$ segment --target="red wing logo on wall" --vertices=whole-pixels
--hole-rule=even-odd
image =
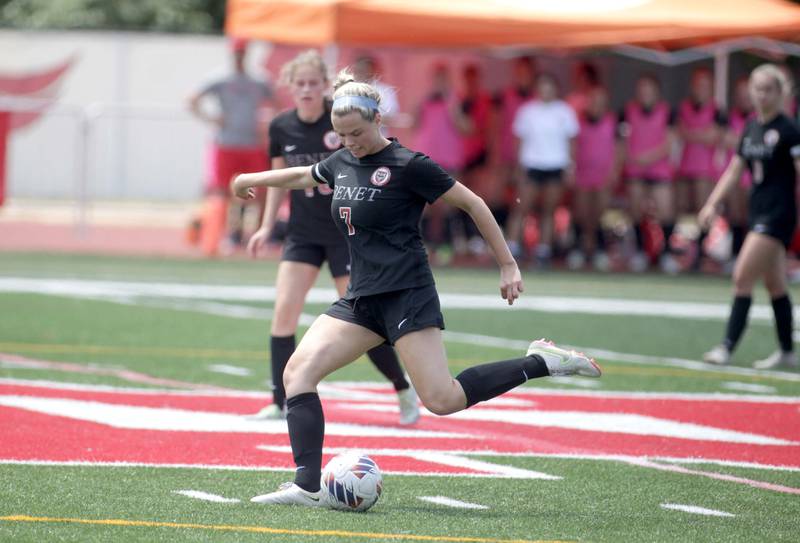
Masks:
[[[4,98],[33,98],[43,100],[54,100],[57,96],[63,76],[72,66],[75,58],[69,58],[60,64],[41,72],[18,75],[7,75],[0,73],[0,101]],[[31,124],[39,118],[45,109],[43,106],[37,107],[30,111],[4,111],[0,102],[0,205],[3,205],[5,190],[6,155],[8,135],[14,129],[22,128]]]

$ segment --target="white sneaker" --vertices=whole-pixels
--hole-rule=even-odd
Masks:
[[[720,344],[714,347],[703,355],[703,360],[708,363],[718,365],[726,365],[730,363],[731,358],[731,354],[729,350],[726,346]]]
[[[669,275],[677,275],[680,271],[680,265],[677,260],[674,256],[668,253],[665,253],[660,256],[659,263],[661,270],[665,273]]]
[[[538,355],[543,358],[547,366],[550,376],[562,376],[577,375],[591,377],[601,377],[601,369],[594,360],[581,353],[574,351],[567,351],[556,346],[551,342],[544,339],[540,339],[532,342],[529,347],[526,355]]]
[[[775,369],[780,367],[793,368],[798,368],[798,358],[794,352],[786,352],[778,350],[765,359],[759,360],[753,363],[753,367],[757,369]]]
[[[628,267],[630,271],[637,273],[641,273],[647,270],[648,266],[648,259],[646,255],[642,252],[635,252],[631,257],[628,263]]]
[[[313,492],[309,492],[301,488],[292,482],[281,483],[278,491],[253,497],[250,501],[256,503],[264,504],[287,505],[298,505],[310,507],[319,507],[325,505],[321,491]]]
[[[410,384],[409,388],[397,392],[400,411],[400,418],[399,423],[402,425],[413,425],[420,419],[420,411],[418,401],[418,397],[412,384]]]
[[[246,416],[246,419],[251,420],[258,420],[262,421],[267,420],[286,420],[286,410],[273,403],[273,404],[268,405],[255,414]]]
[[[581,270],[584,266],[586,260],[583,252],[576,249],[569,252],[566,259],[566,263],[568,268],[573,271]]]
[[[599,251],[594,254],[593,260],[593,266],[596,271],[603,272],[608,272],[610,269],[610,260],[606,252]]]

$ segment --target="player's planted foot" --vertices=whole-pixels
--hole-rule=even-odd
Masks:
[[[782,367],[787,368],[798,368],[798,358],[794,352],[777,351],[765,359],[759,360],[753,363],[753,367],[757,369],[774,369]]]
[[[577,375],[589,377],[601,377],[601,369],[594,360],[581,353],[574,351],[570,351],[557,347],[551,342],[544,339],[540,339],[532,342],[529,347],[526,355],[538,355],[543,358],[548,369],[550,376],[562,376]]]
[[[322,491],[312,492],[306,491],[292,482],[287,482],[280,485],[279,490],[274,492],[253,497],[250,501],[256,503],[265,504],[288,505],[298,505],[310,507],[319,507],[325,505],[321,497]]]
[[[728,348],[724,345],[721,344],[714,347],[703,355],[703,360],[707,363],[718,365],[726,365],[730,363],[731,358],[731,354]]]
[[[252,415],[245,417],[249,420],[286,420],[286,410],[275,404],[270,404],[262,409],[258,412]]]
[[[408,388],[397,392],[400,411],[400,425],[412,425],[416,423],[420,416],[418,397],[412,384]]]

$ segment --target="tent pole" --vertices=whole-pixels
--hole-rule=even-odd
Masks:
[[[729,76],[729,51],[724,47],[715,48],[714,55],[714,77],[715,99],[717,107],[723,110],[727,109],[728,88]]]

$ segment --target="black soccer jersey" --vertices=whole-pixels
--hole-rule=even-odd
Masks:
[[[751,220],[795,224],[797,213],[795,195],[796,173],[794,159],[800,156],[800,130],[787,116],[780,114],[766,124],[761,124],[756,119],[750,121],[745,128],[739,146],[738,153],[745,161],[752,174],[753,186],[750,195],[750,212]]]
[[[393,140],[389,145],[377,153],[359,159],[343,148],[311,168],[316,182],[325,183],[333,190],[331,214],[339,229],[346,237],[350,245],[351,265],[350,283],[345,298],[349,299],[433,284],[433,279],[419,227],[421,216],[426,203],[432,203],[456,182],[437,164],[424,154],[411,151]]]
[[[283,157],[288,167],[310,166],[329,156],[342,146],[332,126],[330,118],[330,104],[326,104],[325,112],[315,123],[307,123],[300,120],[295,109],[281,113],[273,119],[269,126],[270,148],[270,157]],[[315,189],[311,188],[301,191],[290,191],[291,212],[289,220],[288,237],[296,241],[324,245],[344,244],[345,240],[332,226],[330,217],[331,191],[327,186],[321,185]]]

